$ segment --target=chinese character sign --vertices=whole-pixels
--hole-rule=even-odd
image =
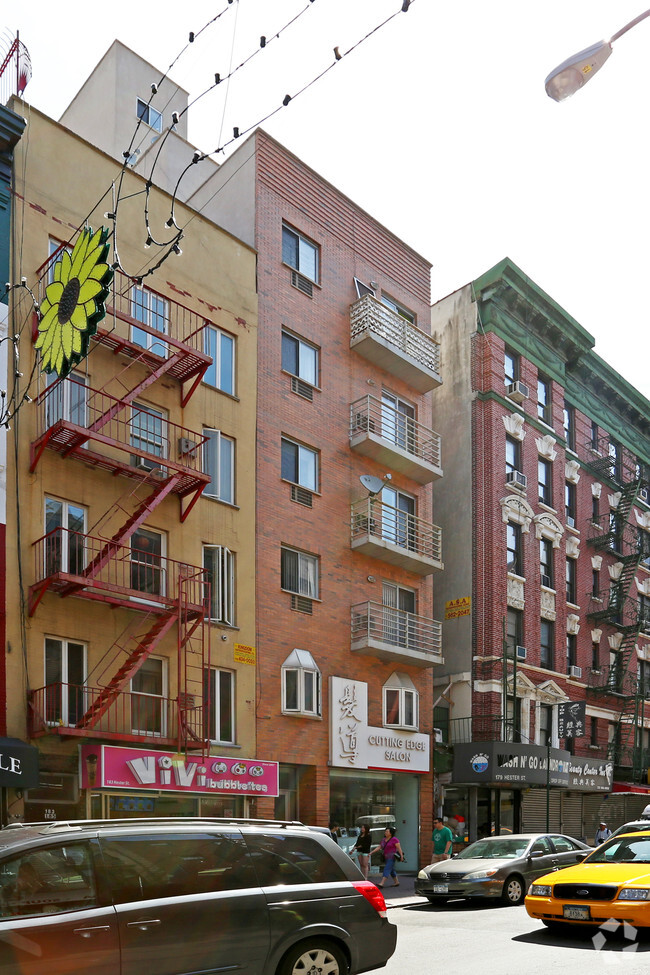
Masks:
[[[558,738],[576,738],[585,736],[586,714],[586,704],[583,700],[582,702],[565,702],[558,704]]]

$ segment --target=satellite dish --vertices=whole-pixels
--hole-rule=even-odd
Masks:
[[[363,486],[371,496],[377,495],[383,489],[383,480],[377,477],[370,475],[361,475],[360,480]]]

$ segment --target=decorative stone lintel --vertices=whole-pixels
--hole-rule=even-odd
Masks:
[[[600,498],[602,491],[602,484],[595,482],[591,484],[591,492],[593,497]]]
[[[591,641],[595,644],[599,644],[602,634],[602,630],[597,628],[591,631]]]
[[[538,451],[542,456],[549,460],[554,461],[557,456],[557,452],[555,449],[556,440],[552,435],[546,435],[535,440]]]
[[[536,515],[534,519],[535,525],[535,535],[537,539],[545,538],[552,541],[553,548],[559,548],[561,538],[564,533],[564,528],[557,518],[549,513]]]
[[[614,509],[618,507],[621,497],[621,492],[617,492],[608,495],[608,500],[610,508]]]
[[[623,637],[623,633],[616,633],[608,636],[608,641],[611,651],[618,651],[620,647]]]
[[[580,629],[580,617],[576,614],[568,614],[567,619],[567,634],[577,635]]]
[[[650,578],[645,577],[642,581],[635,577],[635,581],[637,589],[639,592],[648,597],[650,597]]]
[[[592,556],[591,561],[592,568],[596,571],[600,571],[602,564],[602,556],[596,555],[597,556]]]
[[[650,512],[646,511],[640,512],[636,508],[634,511],[636,520],[638,525],[643,529],[650,532]]]
[[[526,432],[524,429],[524,425],[525,417],[517,413],[513,413],[502,417],[505,429],[508,434],[514,438],[523,442]]]
[[[608,570],[611,581],[618,581],[622,572],[623,568],[623,562],[617,562],[613,564],[608,566]]]
[[[580,553],[580,539],[574,536],[568,536],[566,543],[566,553],[567,557],[577,559]]]
[[[574,460],[568,460],[565,465],[565,474],[566,480],[574,484],[578,483],[580,479],[580,464]]]
[[[518,495],[510,495],[500,500],[502,511],[502,521],[506,523],[510,521],[521,525],[523,533],[528,533],[532,522],[535,516],[532,508],[525,499]]]

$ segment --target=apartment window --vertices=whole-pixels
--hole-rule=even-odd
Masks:
[[[551,411],[551,381],[539,374],[537,384],[537,414],[539,419],[547,425],[551,425],[552,416]]]
[[[598,451],[599,447],[599,428],[597,423],[592,420],[590,426],[590,446],[593,451]]]
[[[139,528],[132,535],[130,541],[130,587],[138,592],[158,596],[165,594],[165,575],[162,561],[164,554],[164,537],[161,533]]]
[[[508,522],[506,528],[507,558],[507,567],[508,571],[520,576],[523,575],[523,566],[522,535],[521,526],[512,522]]]
[[[617,553],[621,553],[622,543],[622,534],[623,522],[616,510],[610,510],[609,517],[609,536],[611,549]]]
[[[53,372],[46,375],[47,396],[46,401],[46,428],[48,429],[61,420],[83,427],[87,425],[86,409],[88,392],[87,387],[88,378],[81,373],[72,371],[67,378],[60,380],[57,374]]]
[[[506,440],[506,474],[517,472],[521,472],[521,442],[507,435]]]
[[[508,651],[512,655],[516,655],[516,647],[523,645],[523,612],[508,606],[506,618],[506,643]]]
[[[154,332],[132,326],[131,331],[131,340],[136,344],[161,357],[166,357],[168,353],[167,343],[160,339],[159,334],[167,334],[169,329],[169,310],[168,301],[154,292],[142,287],[133,287],[131,295],[131,316],[137,321],[149,326]]]
[[[167,425],[166,416],[164,412],[144,404],[135,402],[132,408],[130,428],[130,442],[132,447],[156,458],[162,458],[167,456]],[[132,464],[149,470],[161,466],[138,454],[132,457]]]
[[[416,501],[413,497],[388,486],[384,486],[381,493],[382,503],[381,520],[382,518],[381,532],[382,538],[402,547],[415,551],[417,547],[418,540],[416,526]]]
[[[540,704],[539,711],[539,744],[544,746],[549,745],[553,745],[553,706],[546,704]]]
[[[417,448],[417,438],[415,418],[416,414],[415,407],[411,404],[388,392],[382,390],[381,411],[381,434],[382,438],[390,441],[410,453],[414,453]]]
[[[592,523],[597,524],[599,523],[599,498],[592,495],[592,508],[591,519]]]
[[[203,434],[207,439],[203,446],[203,469],[210,477],[210,482],[204,490],[205,495],[234,505],[234,470],[235,440],[223,435],[220,430],[204,429]]]
[[[403,319],[412,324],[416,324],[416,315],[409,309],[393,299],[384,293],[381,294],[381,302],[387,307]]]
[[[75,727],[84,713],[86,705],[86,648],[84,644],[64,639],[46,637],[44,651],[45,689],[45,720],[48,725],[63,725],[67,727]]]
[[[621,478],[621,449],[618,443],[610,439],[608,446],[608,454],[610,461],[610,468],[611,476],[615,481],[620,482]]]
[[[318,387],[319,350],[314,346],[283,330],[282,335],[282,369],[297,378],[313,387]]]
[[[577,655],[577,639],[576,635],[567,633],[566,638],[566,651],[567,673],[569,673],[571,667],[576,666]]]
[[[504,354],[504,378],[505,386],[507,387],[518,381],[520,372],[520,360],[518,355],[506,348]]]
[[[210,583],[210,620],[231,626],[235,626],[235,555],[227,547],[219,545],[204,545],[203,550],[203,564],[206,574],[206,581]]]
[[[576,567],[577,563],[574,559],[568,558],[566,560],[566,599],[568,603],[577,604],[576,571]]]
[[[599,742],[598,735],[598,718],[591,716],[590,719],[590,745],[594,746],[598,746]]]
[[[592,640],[592,655],[591,666],[592,670],[596,671],[600,671],[600,645],[598,640]]]
[[[318,451],[283,437],[281,443],[281,475],[283,479],[312,491],[318,491]]]
[[[542,458],[538,458],[538,497],[539,501],[549,506],[552,506],[552,466],[551,462]]]
[[[236,740],[236,706],[235,702],[236,674],[230,670],[219,668],[205,668],[203,678],[204,712],[204,729],[209,739],[213,742],[223,744],[234,744]]]
[[[550,670],[554,669],[554,623],[548,620],[542,618],[540,628],[540,666],[546,669]]]
[[[419,648],[417,622],[415,617],[416,609],[416,593],[412,590],[385,581],[382,585],[382,637],[384,641],[394,646]]]
[[[86,526],[86,508],[68,501],[46,497],[44,517],[45,522],[44,567],[44,577],[60,572],[78,574],[83,570]]]
[[[211,356],[212,361],[205,373],[203,381],[207,384],[234,396],[235,386],[235,338],[215,326],[209,325],[204,329],[204,352]]]
[[[385,727],[402,728],[408,730],[417,730],[419,726],[419,717],[418,713],[419,695],[411,678],[406,674],[394,672],[383,686],[383,723]]]
[[[281,588],[291,593],[311,599],[318,599],[319,589],[318,559],[316,556],[288,548],[281,547]]]
[[[521,727],[522,723],[522,699],[517,697],[513,699],[509,695],[506,702],[506,721],[505,736],[507,741],[511,741],[518,742],[522,741]]]
[[[650,662],[639,659],[637,662],[637,667],[638,689],[639,693],[643,698],[647,698],[650,691]]]
[[[165,705],[167,694],[167,662],[164,658],[148,656],[131,680],[131,723],[133,733],[158,737],[165,737],[167,730],[167,717]]]
[[[563,413],[563,425],[564,433],[568,449],[575,450],[575,412],[574,407],[568,404],[565,399]]]
[[[640,527],[638,529],[637,542],[641,563],[647,566],[650,565],[650,533],[649,533]]]
[[[598,570],[592,568],[592,597],[596,598],[600,598],[600,574]]]
[[[312,655],[308,650],[294,649],[282,665],[281,671],[282,683],[282,711],[286,713],[299,714],[307,716],[321,716],[321,673]]]
[[[638,600],[638,618],[639,628],[646,632],[650,631],[650,598],[642,593],[639,593]]]
[[[319,248],[315,243],[283,224],[282,231],[282,261],[305,277],[314,282],[318,282],[319,266]]]
[[[545,538],[539,539],[540,563],[541,584],[549,588],[553,588],[553,549],[551,541]]]
[[[162,114],[139,97],[137,100],[137,117],[156,131],[161,134],[163,126],[163,118]]]
[[[575,527],[576,523],[577,499],[577,487],[574,483],[567,481],[565,484],[565,512],[567,525],[570,527]]]

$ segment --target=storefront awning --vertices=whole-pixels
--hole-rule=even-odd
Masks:
[[[650,786],[636,785],[624,782],[618,782],[614,781],[612,789],[612,792],[616,793],[623,792],[628,792],[644,794],[650,794]]]
[[[39,754],[37,749],[16,738],[0,738],[0,787],[9,787],[25,789],[34,787],[39,784]]]

